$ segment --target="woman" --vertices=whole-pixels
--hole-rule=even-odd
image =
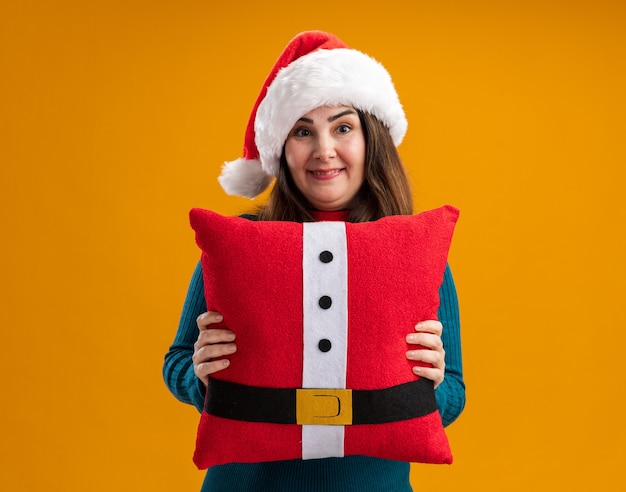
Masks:
[[[256,220],[285,220],[301,222],[332,219],[353,222],[371,221],[389,215],[408,215],[413,213],[410,186],[396,148],[406,132],[406,119],[386,69],[366,55],[351,49],[333,35],[313,30],[296,36],[282,53],[265,83],[254,108],[247,129],[243,158],[226,164],[219,181],[228,193],[251,197],[258,195],[276,178],[267,202],[248,218]],[[202,490],[220,491],[239,490],[392,490],[409,491],[409,464],[361,456],[335,458],[216,466],[209,469]],[[202,410],[208,377],[229,366],[228,356],[237,350],[235,333],[225,329],[213,329],[212,325],[223,320],[220,313],[206,311],[201,268],[199,263],[192,278],[175,340],[165,358],[164,377],[169,388],[177,398]],[[428,363],[429,367],[414,367],[415,374],[434,381],[438,407],[445,426],[455,420],[464,408],[465,394],[462,372],[457,297],[450,270],[446,268],[440,294],[439,321],[429,320],[418,323],[406,338],[408,343],[425,347],[407,351],[407,359]]]

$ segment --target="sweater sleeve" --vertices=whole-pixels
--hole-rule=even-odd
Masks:
[[[194,405],[200,412],[203,408],[205,395],[205,388],[202,382],[195,374],[192,359],[194,348],[198,335],[198,328],[195,320],[199,315],[207,310],[204,294],[203,276],[200,262],[198,262],[192,276],[183,307],[176,336],[165,357],[162,371],[164,380],[168,388],[177,399],[185,403]]]
[[[451,424],[463,411],[465,404],[465,384],[463,379],[459,311],[456,289],[449,265],[447,265],[445,270],[442,284],[439,292],[440,298],[439,319],[443,326],[442,339],[445,352],[445,374],[443,382],[436,388],[435,395],[444,426]]]

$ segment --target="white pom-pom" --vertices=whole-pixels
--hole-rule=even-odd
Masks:
[[[252,199],[262,193],[270,184],[273,178],[264,171],[259,160],[248,160],[241,158],[236,160],[225,163],[222,168],[222,172],[218,180],[223,189],[227,194],[245,197]]]

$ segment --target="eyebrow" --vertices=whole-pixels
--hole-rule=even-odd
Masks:
[[[328,118],[328,122],[332,122],[346,115],[351,114],[356,114],[356,111],[352,109],[347,109],[339,113]],[[302,117],[297,121],[301,121],[309,124],[313,124],[314,122],[311,118]]]

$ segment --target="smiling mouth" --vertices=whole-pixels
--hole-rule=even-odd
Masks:
[[[330,170],[326,170],[308,171],[315,176],[326,177],[330,177],[338,174],[344,169],[334,169]]]

